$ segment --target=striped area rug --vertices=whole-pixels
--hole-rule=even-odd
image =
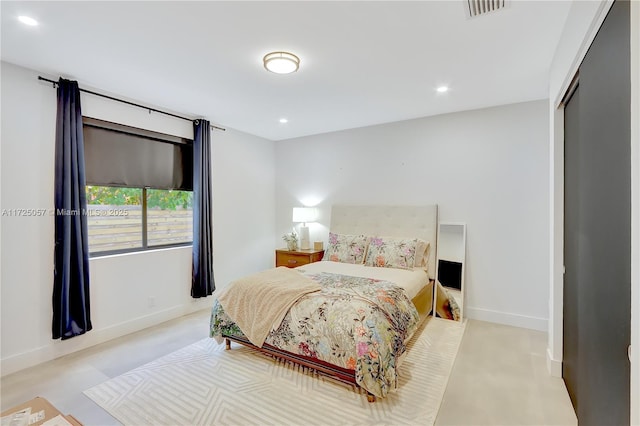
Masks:
[[[85,391],[84,393],[124,425],[364,425],[381,424],[404,425],[432,425],[435,421],[466,325],[446,320],[430,318],[414,336],[399,371],[399,387],[386,398],[368,404],[365,392],[359,392],[353,387],[316,374],[311,370],[269,357],[239,345],[232,344],[232,350],[226,351],[212,339],[207,338]]]

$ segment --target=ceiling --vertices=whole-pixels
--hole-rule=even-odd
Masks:
[[[511,1],[505,9],[471,19],[466,16],[463,0],[454,1],[322,2],[52,2],[1,2],[1,59],[54,77],[59,75],[78,80],[81,87],[89,87],[195,117],[204,117],[217,124],[273,140],[277,140],[477,108],[547,98],[550,65],[570,7],[570,1]],[[287,50],[301,57],[300,71],[289,75],[272,74],[262,67],[262,56],[276,50]],[[17,21],[18,15],[27,15],[39,21],[38,27],[29,27]],[[447,84],[451,91],[438,94],[436,87]],[[278,122],[283,116],[290,120],[286,125]]]

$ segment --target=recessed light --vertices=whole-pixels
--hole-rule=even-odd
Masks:
[[[269,71],[279,74],[289,74],[297,71],[301,60],[295,55],[288,52],[281,52],[272,52],[267,54],[263,58],[264,67]]]
[[[283,124],[284,124],[288,123],[288,119],[286,118],[283,118],[279,119],[279,122]]]
[[[448,91],[449,90],[448,86],[441,86],[436,89],[438,93],[444,93]]]
[[[34,19],[30,17],[22,15],[24,16],[18,16],[18,20],[24,24],[30,26],[37,26],[38,24],[38,22]]]

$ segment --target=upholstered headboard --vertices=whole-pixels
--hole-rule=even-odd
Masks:
[[[400,238],[411,238],[416,237],[430,242],[430,251],[428,265],[428,271],[431,278],[435,277],[436,269],[435,265],[437,236],[437,204],[418,206],[359,206],[337,205],[332,206],[330,230],[335,233],[346,234],[361,234],[371,236],[384,236]]]

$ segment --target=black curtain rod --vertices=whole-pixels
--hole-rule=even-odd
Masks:
[[[80,88],[79,90],[83,92],[108,99],[144,109],[158,113],[174,117],[180,119],[192,122],[196,122],[199,120],[194,120],[189,118],[178,115],[142,105],[138,104],[128,101],[103,94]],[[41,76],[38,76],[38,80],[45,81],[51,83],[55,88],[58,82],[45,78]],[[211,128],[223,131],[227,129],[213,125],[210,125]]]

